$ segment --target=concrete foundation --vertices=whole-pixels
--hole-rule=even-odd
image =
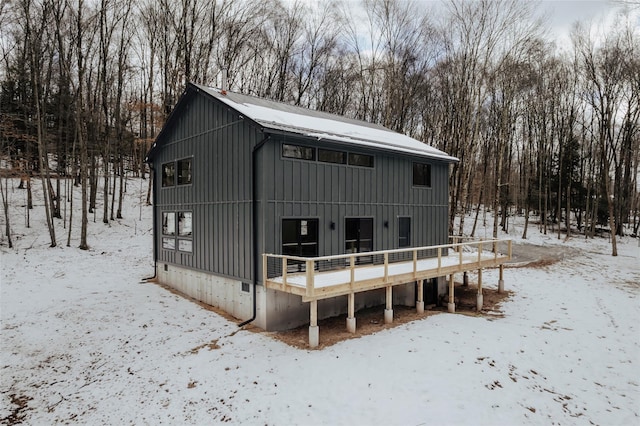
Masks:
[[[242,281],[210,274],[169,264],[158,263],[156,273],[158,282],[166,285],[184,294],[197,300],[220,309],[239,319],[245,319],[252,317],[252,295],[251,284],[243,290]]]
[[[309,329],[309,346],[312,348],[316,348],[319,344],[319,326],[310,326]]]
[[[424,312],[424,301],[418,301],[420,302],[416,302],[416,312],[419,314],[423,314]]]
[[[483,295],[481,294],[477,294],[477,311],[481,311],[483,307]]]
[[[346,321],[346,327],[348,332],[351,333],[355,333],[356,331],[356,319],[355,317],[353,318],[347,318]]]
[[[503,293],[504,291],[504,280],[502,279],[501,278],[498,282],[498,293]]]
[[[391,324],[393,321],[393,309],[385,309],[384,312],[384,322],[387,324]]]
[[[455,313],[455,303],[449,303],[447,304],[448,312],[451,313]]]

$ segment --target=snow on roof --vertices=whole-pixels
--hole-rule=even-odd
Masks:
[[[219,89],[193,84],[199,89],[216,98],[241,114],[253,120],[265,128],[280,131],[299,134],[308,137],[335,141],[433,158],[453,162],[458,160],[442,151],[415,139],[393,131],[381,126],[336,115],[231,92],[222,93]]]

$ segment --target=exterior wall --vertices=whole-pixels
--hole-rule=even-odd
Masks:
[[[261,253],[281,253],[281,223],[283,218],[317,218],[319,222],[319,256],[345,253],[345,217],[370,217],[374,219],[374,250],[398,248],[398,217],[405,216],[411,217],[411,246],[424,246],[448,243],[448,163],[440,161],[384,153],[326,143],[318,144],[308,141],[283,137],[274,138],[262,147],[260,154],[259,213],[261,226],[259,237]],[[374,167],[370,168],[285,158],[281,157],[281,147],[283,143],[320,147],[374,155]],[[431,188],[413,186],[413,161],[431,164]],[[329,228],[332,221],[336,229]]]
[[[157,268],[157,278],[159,282],[197,300],[221,309],[237,318],[249,318],[252,314],[252,296],[250,292],[243,291],[241,281],[184,268],[174,265],[158,263]]]
[[[193,93],[188,97],[186,105],[171,127],[167,129],[154,160],[156,185],[154,195],[157,257],[158,261],[247,281],[252,281],[251,252],[252,243],[251,238],[251,148],[262,138],[262,134],[237,115],[201,94]],[[193,249],[191,253],[176,250],[167,250],[162,248],[162,214],[166,211],[191,211],[193,219]],[[167,187],[161,187],[162,163],[192,157],[192,184]]]

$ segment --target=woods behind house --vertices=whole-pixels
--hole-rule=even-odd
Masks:
[[[566,237],[578,233],[590,237],[603,230],[611,233],[612,255],[617,255],[616,237],[628,231],[638,235],[640,202],[638,177],[640,158],[640,5],[636,1],[619,2],[616,22],[607,29],[576,22],[568,45],[557,45],[549,35],[539,2],[452,0],[438,4],[405,1],[375,0],[333,2],[220,0],[0,0],[0,148],[4,231],[8,244],[12,245],[9,215],[12,193],[8,179],[20,177],[27,192],[35,184],[42,185],[51,246],[58,244],[60,221],[64,219],[66,243],[88,248],[87,231],[89,214],[98,215],[105,224],[132,212],[123,212],[122,199],[129,177],[148,177],[144,157],[188,81],[215,86],[224,85],[230,90],[374,122],[428,143],[460,159],[452,168],[450,179],[450,234],[461,234],[465,220],[482,221],[488,209],[496,213],[492,231],[508,230],[510,213],[525,215],[524,239],[529,225]],[[81,203],[81,218],[61,214],[64,203]],[[61,197],[73,183],[81,188],[79,201]],[[81,220],[80,235],[72,235],[71,220]]]

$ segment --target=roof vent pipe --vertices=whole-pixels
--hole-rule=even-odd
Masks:
[[[225,95],[228,88],[227,86],[228,84],[228,71],[226,68],[222,68],[221,73],[222,74],[221,91]]]

